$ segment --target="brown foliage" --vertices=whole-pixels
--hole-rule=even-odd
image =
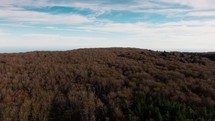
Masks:
[[[200,104],[215,105],[215,61],[213,60],[214,54],[209,55],[202,53],[195,54],[191,53],[165,52],[158,52],[146,50],[127,48],[112,48],[110,49],[83,49],[61,52],[36,52],[13,54],[0,54],[0,120],[5,121],[55,121],[63,119],[70,120],[95,121],[114,120],[126,120],[125,113],[125,109],[129,108],[133,101],[133,96],[138,93],[144,93],[148,95],[162,95],[170,99],[196,105]]]

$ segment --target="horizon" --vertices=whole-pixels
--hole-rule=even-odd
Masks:
[[[93,47],[95,48],[89,47],[90,48],[85,47],[87,48],[72,48],[68,49],[64,48],[47,49],[43,48],[45,49],[40,48],[40,49],[24,48],[25,49],[21,48],[17,49],[19,48],[14,49],[8,48],[2,49],[0,50],[0,54],[7,54],[22,53],[37,52],[51,52],[62,51],[60,52],[66,51],[70,51],[82,49],[101,49],[99,48],[105,49],[120,48],[126,48],[141,49],[146,50],[144,49],[146,48],[142,48],[128,47]],[[187,53],[185,52],[192,53],[212,53],[210,52],[214,53],[215,51],[211,50],[183,50],[167,49],[146,49],[147,50],[155,51],[164,52],[176,52]]]
[[[11,53],[35,51],[58,51],[71,50],[81,48],[98,48],[121,47],[126,47],[148,49],[158,51],[169,51],[192,52],[215,52],[215,2],[212,0],[197,0],[193,1],[181,0],[175,0],[171,1],[165,0],[115,0],[104,1],[94,0],[89,1],[81,0],[65,0],[61,1],[53,0],[40,1],[30,0],[21,0],[17,1],[13,0],[2,0],[0,3],[0,53]]]

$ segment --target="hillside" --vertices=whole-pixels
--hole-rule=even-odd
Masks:
[[[108,49],[83,49],[60,52],[35,52],[11,54],[0,54],[0,121],[93,121],[141,121],[145,120],[164,121],[178,121],[215,120],[215,53],[190,53],[168,52],[160,52],[148,50],[128,48],[110,48]]]

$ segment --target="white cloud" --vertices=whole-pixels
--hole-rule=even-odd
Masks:
[[[95,45],[95,43],[99,43],[101,44],[107,41],[109,41],[104,38],[96,37],[89,37],[71,36],[55,35],[53,34],[25,34],[27,35],[23,35],[22,38],[24,40],[20,40],[20,44],[16,45],[19,46],[25,46],[48,47],[57,47],[55,48],[64,47],[83,47],[88,46]]]
[[[153,0],[156,1],[164,2],[168,3],[177,4],[189,6],[195,9],[213,9],[215,8],[215,4],[214,0]]]
[[[114,11],[114,10],[121,11],[143,12],[152,12],[160,10],[161,13],[164,9],[168,9],[168,13],[173,12],[178,12],[179,10],[174,9],[170,9],[168,6],[164,5],[158,4],[159,0],[154,2],[152,2],[149,0],[134,0],[129,4],[123,3],[119,4],[115,4],[115,2],[111,3],[111,4],[106,1],[80,1],[65,1],[47,1],[49,0],[43,1],[25,0],[16,1],[14,0],[3,0],[0,3],[2,2],[2,5],[17,6],[22,6],[41,7],[51,7],[56,6],[69,7],[73,7],[81,9],[86,9],[91,10],[95,12],[96,13],[91,16],[97,16],[107,12]],[[147,10],[148,9],[150,10]]]
[[[8,32],[1,30],[0,31],[0,36],[3,36],[10,35]]]
[[[22,9],[14,8],[3,8],[1,9],[0,10],[0,18],[8,20],[11,20],[25,22],[42,23],[62,24],[78,24],[92,22],[93,20],[84,16],[79,15],[75,14],[65,14],[55,15],[47,13],[31,11],[27,11]]]
[[[2,23],[4,24],[0,23],[0,26],[9,27],[30,27],[30,26],[19,23]]]
[[[121,23],[109,23],[107,24],[98,26],[94,26],[82,27],[81,28],[88,31],[99,31],[103,32],[101,31],[106,32],[121,32],[128,33],[126,32],[131,33],[138,33],[144,31],[144,25],[149,25],[145,23],[134,23],[136,24],[128,23],[125,24]]]
[[[181,49],[199,49],[203,50],[204,49],[213,49],[214,51],[215,39],[215,20],[210,20],[212,21],[187,21],[173,22],[162,24],[137,23],[131,24],[115,23],[107,24],[102,26],[84,27],[82,28],[84,29],[92,31],[100,31],[113,33],[112,32],[124,33],[124,41],[119,44],[119,46],[126,46],[124,45],[135,47],[145,48],[158,49],[156,48],[174,49],[174,48],[178,50]]]
[[[162,24],[151,24],[146,22],[132,23],[116,23],[108,21],[100,21],[95,17],[97,16],[113,10],[138,12],[163,14],[167,16],[177,16],[188,17],[195,16],[202,17],[215,16],[214,8],[215,10],[215,4],[214,0],[141,0],[134,0],[133,4],[105,4],[101,1],[93,2],[89,2],[71,1],[66,4],[63,2],[48,2],[49,0],[44,1],[22,0],[2,0],[0,3],[2,7],[0,9],[0,19],[15,21],[23,22],[25,24],[17,25],[19,27],[26,26],[25,22],[59,24],[77,24],[88,23],[90,24],[75,26],[70,26],[65,28],[52,25],[46,26],[45,28],[54,31],[61,31],[61,34],[56,32],[55,34],[37,34],[40,32],[36,32],[31,34],[20,35],[13,38],[8,36],[0,36],[0,47],[6,46],[9,47],[13,46],[16,47],[53,47],[90,47],[125,46],[155,49],[163,48],[164,49],[208,49],[215,50],[214,46],[215,44],[215,20],[203,19],[205,20],[198,20],[171,22],[167,21]],[[39,7],[44,6],[61,6],[74,7],[82,9],[89,9],[95,12],[92,16],[85,16],[74,14],[53,14],[42,12],[30,11],[17,7],[13,7],[14,5],[21,6],[35,6]],[[95,35],[97,33],[108,33],[109,36],[99,37],[89,37],[85,35],[85,37],[64,36],[63,31],[72,32],[69,30],[76,30],[80,32],[91,32]],[[165,4],[159,4],[159,2],[163,2],[171,4],[178,4],[192,7],[188,9],[181,7],[172,8]],[[4,31],[0,31],[0,35],[4,35],[11,34]],[[12,24],[0,24],[3,26],[17,26]]]
[[[185,15],[189,16],[202,17],[208,17],[212,16],[215,17],[215,10],[213,11],[196,11],[190,12],[187,14]]]
[[[84,42],[88,41],[89,42],[94,40],[96,41],[100,40],[104,40],[104,38],[94,37],[78,37],[70,36],[66,36],[51,34],[26,34],[22,36],[29,38],[27,39],[32,38],[34,38],[36,40],[48,40],[53,41],[58,40],[56,41],[61,41],[61,40],[70,42],[71,41],[86,41]]]
[[[41,1],[29,0],[3,0],[1,1],[0,2],[1,6],[21,6],[42,7],[49,7],[58,6],[71,7],[75,7],[81,9],[86,9],[94,11],[95,13],[91,15],[92,18],[105,13],[108,12],[115,10],[124,11],[138,12],[147,13],[152,13],[163,14],[171,17],[172,16],[180,16],[178,15],[184,16],[187,12],[188,14],[186,15],[197,16],[214,16],[215,11],[205,12],[205,10],[211,10],[215,9],[215,4],[214,0],[133,0],[130,4],[122,3],[118,4],[114,4],[114,2],[111,4],[106,2],[109,2],[107,1],[96,1],[98,0],[90,1],[79,1],[75,0],[59,1],[53,1],[45,0]],[[51,18],[53,23],[57,21],[57,22],[62,21],[57,19],[58,17],[50,14],[46,15],[48,13],[40,13],[41,15],[36,14],[39,12],[32,12],[33,16],[29,18],[21,19],[22,20],[33,21],[31,20],[38,21],[47,22],[48,20],[43,16],[47,16],[47,18]],[[66,23],[71,20],[71,23],[82,23],[91,21],[93,20],[86,17],[78,15],[59,15],[59,17],[64,18],[68,21],[63,21]],[[177,6],[178,5],[183,5],[188,7],[192,7],[189,9]],[[175,8],[174,8],[170,5],[168,4],[175,4]],[[167,4],[161,4],[160,2],[169,3]],[[26,13],[19,13],[20,15],[24,14]],[[24,12],[28,12],[30,11],[26,11]],[[198,11],[200,12],[195,12]],[[38,19],[37,16],[39,17]]]
[[[86,36],[81,37],[59,35],[49,34],[38,34],[34,33],[30,34],[26,34],[15,38],[2,36],[0,38],[0,47],[16,47],[16,48],[20,47],[43,48],[67,48],[74,47],[72,48],[89,47],[111,47],[115,46],[124,47],[135,47],[151,49],[168,50],[170,49],[175,50],[215,50],[214,46],[215,44],[215,21],[211,20],[212,21],[189,21],[173,22],[164,24],[160,24],[136,23],[132,24],[120,23],[109,23],[105,25],[82,27],[78,28],[83,31],[106,32],[111,33],[109,34],[116,33],[120,34],[116,37],[107,36],[99,37],[92,37]]]

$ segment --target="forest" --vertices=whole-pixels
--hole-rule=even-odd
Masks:
[[[192,53],[156,51],[143,49],[131,48],[92,48],[90,49],[81,49],[66,51],[38,51],[23,53],[13,53],[9,54],[5,53],[0,54],[0,121],[211,121],[215,120],[215,53]]]

